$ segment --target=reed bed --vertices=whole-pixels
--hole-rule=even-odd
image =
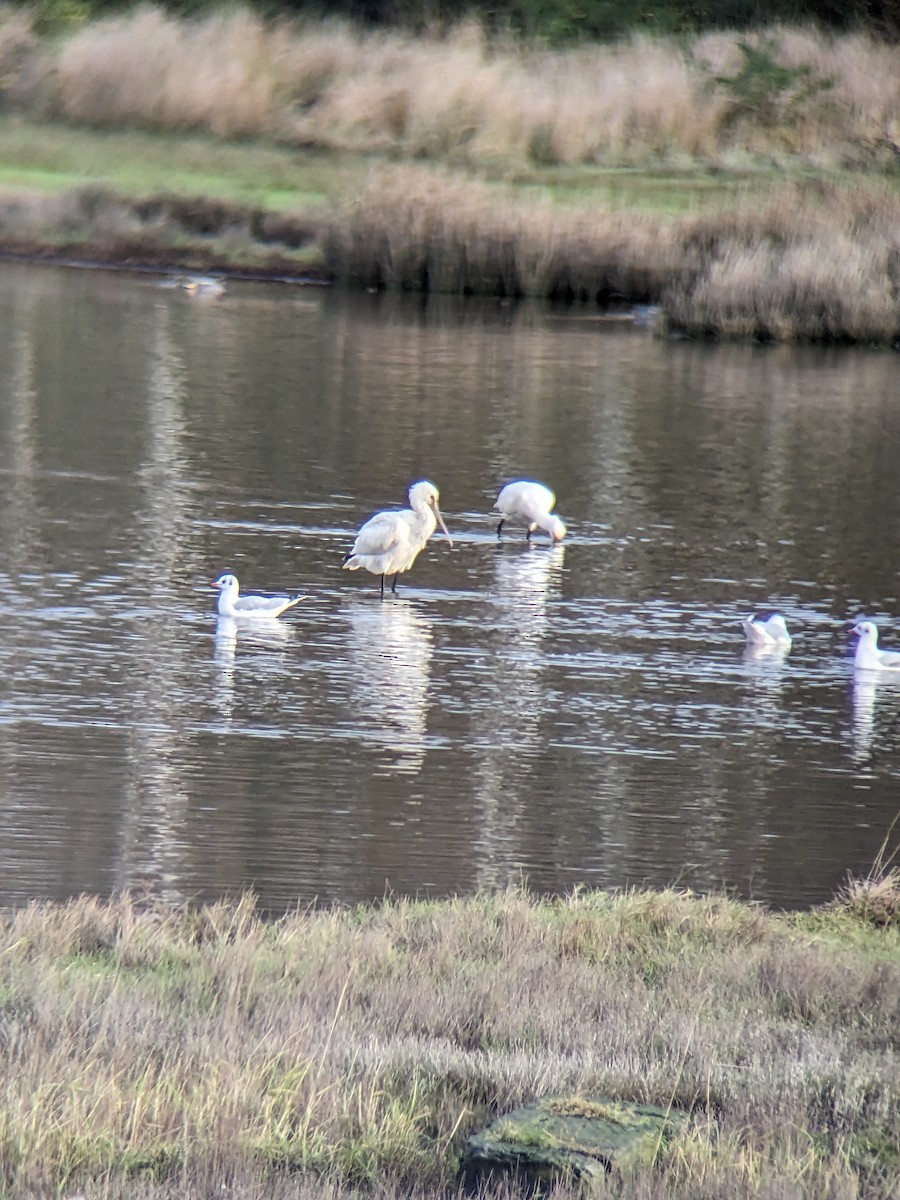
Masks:
[[[41,250],[41,243],[105,261],[314,274],[352,285],[512,297],[533,296],[578,303],[658,305],[668,330],[690,335],[900,345],[900,204],[895,178],[900,159],[900,49],[859,34],[836,37],[811,30],[774,28],[751,34],[714,33],[686,41],[638,36],[619,43],[552,51],[537,45],[488,38],[475,24],[416,39],[393,31],[366,35],[348,25],[267,20],[241,7],[182,21],[150,7],[84,25],[56,42],[38,38],[23,10],[0,10],[0,93],[7,110],[107,130],[188,131],[292,152],[298,148],[371,156],[370,180],[350,198],[287,212],[283,185],[277,211],[154,192],[136,200],[111,196],[109,187],[81,189],[54,201],[13,196],[0,209],[0,243],[19,254]],[[610,166],[695,174],[699,165],[722,180],[723,200],[700,215],[676,217],[604,207],[592,200],[591,173]],[[553,173],[583,183],[579,198],[562,204]],[[725,199],[727,188],[749,173],[756,179],[743,203]],[[520,184],[541,181],[548,199],[535,200]],[[764,183],[787,175],[800,183]],[[292,186],[304,187],[299,168]]]
[[[447,159],[481,167],[523,164],[633,164],[701,158],[725,164],[754,155],[797,156],[820,164],[891,163],[900,148],[900,50],[862,34],[836,37],[809,29],[773,29],[750,35],[718,33],[683,41],[636,36],[623,42],[553,52],[539,45],[489,39],[472,23],[437,36],[410,37],[397,32],[365,34],[349,25],[268,21],[247,9],[231,9],[188,20],[148,7],[88,24],[56,41],[36,39],[20,9],[0,11],[0,77],[7,106],[105,128],[130,125],[162,130],[202,130],[219,137],[269,137],[299,145]],[[763,52],[749,61],[741,45],[749,42]]]
[[[458,1156],[467,1134],[498,1113],[547,1092],[595,1093],[683,1108],[691,1113],[690,1130],[652,1166],[608,1183],[606,1195],[628,1197],[778,1197],[888,1200],[900,1180],[900,1066],[896,1036],[900,1005],[900,894],[887,882],[876,919],[845,902],[817,913],[778,915],[730,900],[681,892],[584,893],[543,901],[520,891],[436,903],[395,900],[354,910],[303,911],[265,921],[249,897],[192,911],[127,897],[35,904],[0,920],[0,1030],[6,1071],[0,1102],[0,1190],[9,1195],[159,1196],[353,1196],[438,1196],[456,1190]]]
[[[596,303],[660,303],[669,329],[690,334],[782,340],[823,340],[896,344],[900,340],[900,261],[895,233],[900,226],[900,196],[889,185],[858,182],[852,186],[778,185],[767,195],[698,217],[664,218],[620,210],[523,203],[510,192],[413,168],[396,169],[374,175],[363,195],[333,215],[323,234],[323,253],[330,272],[350,285],[544,298]]]
[[[612,300],[647,301],[657,297],[685,262],[676,240],[666,236],[666,222],[649,215],[574,209],[548,203],[523,203],[510,192],[477,182],[419,168],[390,168],[374,173],[361,197],[334,212],[321,235],[325,264],[338,280],[356,286],[512,297],[535,296],[607,302]]]

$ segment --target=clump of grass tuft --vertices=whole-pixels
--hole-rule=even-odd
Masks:
[[[60,114],[72,121],[103,127],[128,126],[177,130],[203,129],[224,138],[266,135],[277,125],[284,82],[285,28],[266,26],[247,10],[235,9],[191,21],[176,22],[155,9],[143,8],[131,14],[85,26],[60,45],[55,66],[55,98]]]
[[[848,879],[841,889],[835,901],[836,907],[863,922],[881,927],[900,926],[900,869],[893,868],[876,877],[868,876],[862,879]]]
[[[892,823],[869,871],[864,878],[848,877],[829,907],[835,911],[841,912],[864,924],[887,928],[900,926],[900,868],[892,865],[900,851],[900,847],[888,853],[889,840],[899,817]]]
[[[733,213],[702,217],[685,225],[685,248],[696,255],[696,268],[667,288],[661,302],[671,327],[681,332],[785,341],[802,340],[892,343],[900,336],[900,314],[896,305],[900,278],[894,235],[900,216],[900,199],[893,189],[875,183],[837,189],[822,185],[792,186],[774,191],[769,201],[761,206],[739,206]]]

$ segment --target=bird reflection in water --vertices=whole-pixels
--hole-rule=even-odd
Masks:
[[[215,706],[223,717],[231,719],[234,707],[236,660],[239,640],[247,652],[256,649],[269,655],[273,649],[284,650],[293,641],[294,629],[286,623],[274,620],[258,621],[240,621],[234,618],[221,616],[217,619],[214,655],[215,681],[213,698]],[[271,660],[264,658],[254,666],[254,679],[264,676],[272,671]]]
[[[410,601],[402,598],[390,604],[353,603],[347,610],[349,625],[348,653],[353,678],[352,685],[359,727],[364,736],[380,742],[386,752],[375,773],[418,773],[425,757],[427,732],[427,700],[433,648],[432,621]]]
[[[545,661],[544,642],[550,631],[549,603],[560,593],[566,547],[559,543],[546,547],[535,546],[512,554],[501,550],[495,558],[495,576],[492,591],[497,650],[490,676],[490,694],[481,699],[477,708],[488,727],[474,730],[481,744],[476,776],[480,815],[479,831],[474,849],[478,886],[499,886],[517,879],[528,850],[521,845],[520,816],[531,790],[519,786],[522,773],[542,750],[540,728],[546,702],[543,680]]]
[[[756,724],[776,729],[780,726],[782,696],[787,678],[786,665],[791,646],[789,641],[770,644],[755,644],[748,642],[743,651],[744,674],[752,693]]]
[[[885,726],[884,715],[889,712],[894,718],[893,724],[895,731],[892,742],[896,740],[897,717],[900,712],[900,676],[883,672],[867,671],[855,671],[853,684],[853,759],[857,766],[862,766],[870,760],[880,741],[878,716],[880,709],[882,732]]]

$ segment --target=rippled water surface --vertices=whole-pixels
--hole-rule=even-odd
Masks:
[[[5,266],[0,282],[0,903],[147,887],[172,899],[221,897],[251,887],[271,910],[314,899],[350,902],[394,893],[444,895],[526,879],[538,890],[642,884],[725,888],[780,905],[814,904],[871,862],[899,807],[900,683],[853,678],[847,620],[863,612],[880,622],[883,644],[900,649],[898,554],[900,395],[897,359],[888,353],[684,344],[576,313],[236,283],[218,300],[124,275]],[[454,545],[438,534],[383,603],[375,576],[340,570],[356,527],[377,509],[402,505],[409,483],[434,479]],[[560,547],[508,525],[499,542],[490,509],[500,483],[526,475],[551,483],[570,534]],[[211,581],[228,568],[251,590],[302,591],[308,597],[280,621],[255,630],[216,620]],[[796,639],[787,657],[746,659],[739,618],[772,607],[784,612]]]

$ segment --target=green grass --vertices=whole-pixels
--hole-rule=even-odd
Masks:
[[[0,119],[0,189],[32,188],[40,191],[60,193],[92,184],[103,184],[130,198],[163,193],[219,198],[237,203],[254,204],[276,211],[291,211],[321,206],[338,195],[351,194],[363,185],[370,165],[363,157],[300,151],[254,143],[227,143],[208,137],[134,131],[114,132],[94,131],[6,116]]]
[[[251,141],[234,143],[205,136],[133,131],[108,132],[35,121],[19,116],[0,117],[0,189],[30,189],[57,193],[101,183],[130,198],[163,193],[206,197],[257,205],[277,212],[312,209],[362,192],[373,169],[389,161],[380,156],[288,148]],[[631,167],[533,167],[526,170],[477,171],[473,176],[532,203],[550,202],[570,206],[604,206],[672,216],[731,204],[738,198],[769,191],[775,182],[813,178],[851,182],[852,174],[798,167],[788,172],[764,166],[731,172],[711,171],[696,163],[681,170]]]

